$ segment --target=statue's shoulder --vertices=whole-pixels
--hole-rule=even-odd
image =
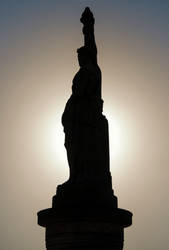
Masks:
[[[89,77],[89,71],[83,67],[81,67],[77,73],[75,75],[73,79],[73,85],[75,85],[79,83],[80,82],[86,81]]]
[[[87,77],[89,75],[90,71],[87,67],[80,67],[79,71],[76,73],[75,77],[79,78],[83,77]]]

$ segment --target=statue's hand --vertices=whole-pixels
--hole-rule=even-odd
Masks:
[[[94,25],[95,21],[94,16],[93,18],[93,14],[90,10],[89,7],[86,7],[83,13],[82,14],[80,21],[85,25]]]

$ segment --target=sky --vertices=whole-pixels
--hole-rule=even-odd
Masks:
[[[109,121],[111,172],[114,192],[118,197],[119,207],[133,211],[133,225],[125,230],[124,250],[169,250],[168,236],[169,212],[168,192],[169,188],[169,64],[169,0],[91,0],[72,0],[68,1],[44,0],[0,0],[0,52],[1,56],[0,67],[0,99],[1,167],[1,201],[0,250],[45,250],[45,230],[37,225],[37,211],[51,207],[52,197],[56,191],[56,186],[67,180],[69,172],[64,145],[64,137],[61,119],[65,104],[71,93],[72,79],[79,68],[76,56],[76,49],[83,45],[82,26],[79,20],[82,12],[86,6],[90,7],[94,14],[96,20],[95,27],[95,33],[98,50],[98,62],[102,71],[103,79],[102,83],[104,106],[104,113]]]

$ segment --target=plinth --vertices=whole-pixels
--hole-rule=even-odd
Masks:
[[[132,223],[132,213],[126,210],[117,208],[117,197],[113,195],[113,191],[107,190],[93,184],[74,184],[67,183],[57,187],[57,193],[53,198],[52,208],[46,209],[38,212],[38,224],[46,228],[46,246],[47,250],[72,250],[76,249],[81,250],[91,250],[95,249],[100,250],[123,250],[124,232],[124,228],[130,226]]]

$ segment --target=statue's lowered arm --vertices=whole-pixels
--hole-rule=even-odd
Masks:
[[[95,40],[94,31],[94,26],[95,20],[93,16],[93,14],[90,10],[89,7],[86,7],[84,11],[80,20],[83,23],[84,27],[83,25],[84,42],[84,46],[90,49],[91,53],[92,52],[95,63],[97,64],[97,49]]]

